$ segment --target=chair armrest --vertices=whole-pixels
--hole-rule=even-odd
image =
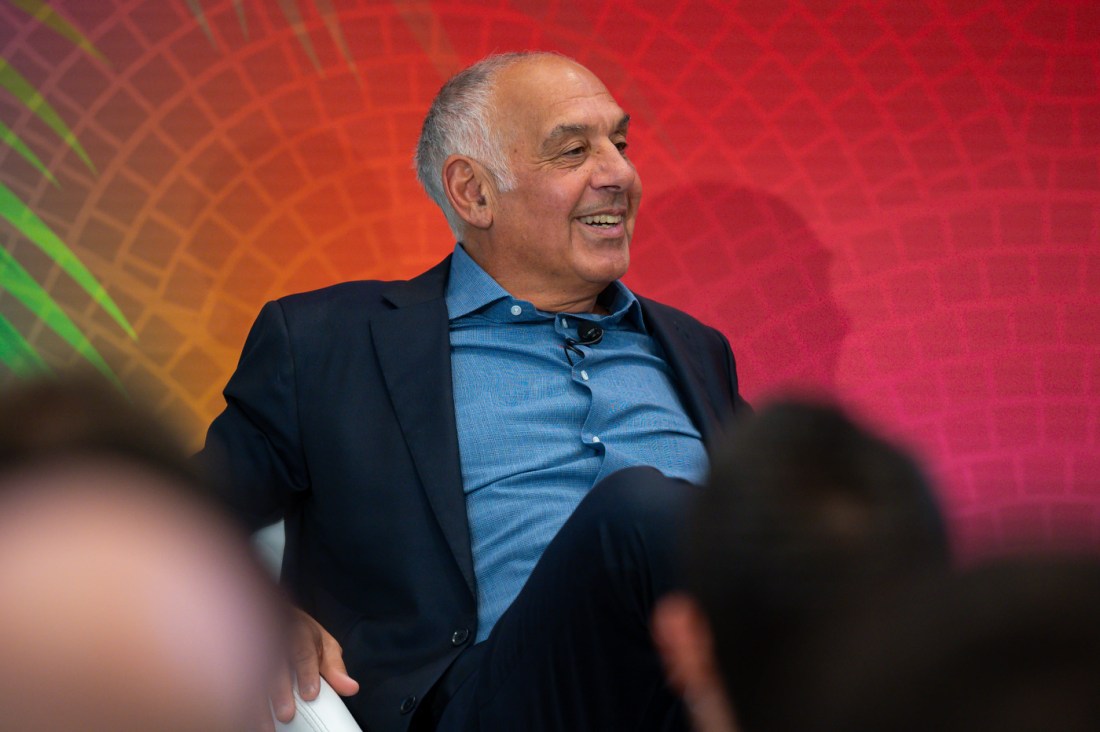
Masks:
[[[280,732],[362,732],[342,700],[325,680],[320,678],[320,691],[316,699],[308,702],[301,699],[295,686],[294,692],[296,711],[294,718],[287,725],[275,719],[275,728]]]

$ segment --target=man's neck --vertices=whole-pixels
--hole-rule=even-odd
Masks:
[[[591,296],[578,299],[566,297],[527,296],[512,292],[507,286],[503,286],[517,299],[529,301],[540,311],[554,313],[593,313],[603,315],[608,314],[608,310],[600,303],[598,295]]]
[[[540,311],[554,313],[591,313],[606,315],[610,312],[602,302],[601,296],[611,283],[584,283],[576,287],[568,288],[549,285],[541,277],[497,271],[480,254],[476,246],[463,242],[463,248],[474,262],[514,298],[532,303]]]

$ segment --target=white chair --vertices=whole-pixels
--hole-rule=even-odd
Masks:
[[[322,677],[320,685],[320,692],[315,700],[306,702],[301,699],[296,687],[294,691],[296,712],[291,722],[285,724],[275,719],[275,728],[280,732],[362,732],[342,700]]]
[[[275,719],[275,728],[280,732],[362,732],[342,700],[323,678],[320,681],[320,692],[315,700],[307,702],[301,699],[295,686],[294,692],[296,712],[290,723],[284,724]],[[285,538],[284,526],[281,521],[259,531],[253,536],[254,544],[262,562],[267,566],[274,576],[278,577],[281,564]]]

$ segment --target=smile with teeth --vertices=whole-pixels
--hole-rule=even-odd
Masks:
[[[614,226],[619,224],[624,220],[622,215],[600,214],[596,215],[579,217],[579,220],[584,224],[596,226]]]

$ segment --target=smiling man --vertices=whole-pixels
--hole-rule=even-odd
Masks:
[[[444,213],[458,241],[451,257],[410,282],[354,282],[281,299],[263,307],[225,392],[227,407],[211,426],[204,455],[227,473],[226,499],[253,528],[285,517],[288,537],[282,577],[302,611],[295,671],[304,699],[315,695],[319,672],[343,695],[362,726],[373,731],[682,729],[685,719],[664,681],[647,627],[654,600],[673,585],[671,546],[679,515],[707,469],[705,444],[744,403],[738,393],[733,357],[724,336],[681,312],[635,295],[622,284],[641,195],[641,181],[627,154],[628,116],[590,70],[555,53],[492,56],[462,71],[441,89],[426,117],[416,155],[418,178]],[[294,713],[288,681],[272,695],[276,713],[285,720]]]

